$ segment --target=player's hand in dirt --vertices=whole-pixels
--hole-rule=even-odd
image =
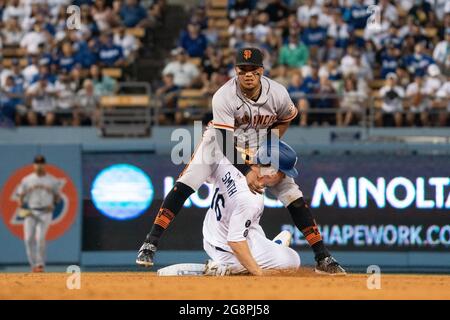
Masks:
[[[256,166],[252,166],[250,171],[247,173],[246,177],[247,183],[251,192],[254,194],[258,193],[261,194],[263,193],[264,186],[261,182],[261,178],[259,170],[260,169]]]

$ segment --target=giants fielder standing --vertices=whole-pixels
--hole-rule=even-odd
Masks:
[[[46,239],[46,234],[52,221],[52,215],[55,205],[60,201],[59,184],[57,180],[52,176],[46,173],[45,168],[45,158],[39,154],[34,160],[34,172],[23,178],[17,190],[17,195],[19,199],[20,214],[24,219],[24,229],[26,252],[33,272],[43,272],[45,264]]]
[[[213,121],[204,132],[203,138],[193,155],[190,163],[186,166],[173,188],[165,198],[152,227],[139,251],[136,263],[145,266],[152,266],[154,257],[160,237],[181,209],[186,199],[202,185],[217,167],[221,157],[226,156],[235,167],[245,176],[249,189],[255,193],[263,193],[263,186],[259,178],[257,167],[251,165],[251,161],[264,137],[273,131],[282,137],[288,128],[290,121],[296,117],[298,112],[290,98],[286,89],[280,84],[264,76],[263,59],[261,51],[255,48],[244,48],[237,51],[235,70],[237,75],[222,86],[214,95],[212,101]],[[345,271],[330,254],[324,245],[322,238],[308,205],[303,198],[303,194],[292,177],[285,177],[280,183],[267,189],[287,207],[297,228],[302,232],[315,253],[316,272],[334,275],[345,274]]]

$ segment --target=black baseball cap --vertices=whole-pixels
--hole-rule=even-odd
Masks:
[[[263,67],[263,55],[261,51],[259,49],[255,48],[241,48],[243,49],[239,49],[236,55],[236,61],[235,65],[238,66],[252,66]]]
[[[34,163],[37,164],[45,164],[46,162],[46,160],[44,156],[42,155],[36,155],[34,159]]]

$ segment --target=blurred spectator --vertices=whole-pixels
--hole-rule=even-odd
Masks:
[[[415,74],[414,82],[408,85],[406,92],[406,97],[410,99],[407,100],[407,105],[409,106],[408,111],[406,117],[407,124],[410,126],[415,126],[418,120],[420,120],[421,125],[426,127],[429,123],[428,118],[428,113],[430,106],[430,89],[425,86],[423,78],[423,74]],[[417,118],[418,115],[420,119],[415,118]]]
[[[76,95],[76,84],[72,82],[70,74],[66,72],[62,72],[59,76],[59,79],[56,81],[54,89],[56,94],[55,101],[55,107],[56,118],[57,122],[63,125],[72,125],[74,120],[75,107],[76,101],[78,98]]]
[[[86,79],[83,83],[83,88],[79,90],[76,94],[77,98],[75,102],[74,119],[73,123],[75,126],[84,125],[97,125],[100,115],[99,110],[100,100],[100,96],[95,93],[94,84],[92,80]]]
[[[288,73],[288,68],[285,66],[287,65],[280,65],[276,68],[273,79],[281,84],[285,87],[287,88],[289,86],[290,80]]]
[[[253,29],[256,41],[260,43],[266,42],[266,38],[271,29],[268,23],[269,23],[269,17],[268,13],[264,12],[263,12],[258,15],[258,22],[254,28]]]
[[[96,0],[93,5],[91,9],[91,14],[98,27],[99,31],[106,31],[112,26],[116,25],[118,21],[111,7],[107,5],[105,0]]]
[[[327,77],[331,82],[336,92],[340,92],[340,83],[342,79],[342,75],[338,65],[338,61],[335,59],[329,59],[326,64],[322,65],[319,70],[318,74],[320,78],[323,77]]]
[[[97,53],[98,49],[98,45],[96,41],[97,40],[92,39],[87,42],[83,40],[78,42],[74,44],[74,47],[79,47],[77,48],[76,57],[76,61],[80,64],[83,69],[89,69],[93,64],[97,63],[98,59]]]
[[[396,127],[401,127],[403,122],[402,120],[403,104],[403,98],[405,97],[405,93],[403,88],[397,84],[397,75],[393,73],[387,75],[386,84],[379,91],[379,95],[382,100],[381,110],[377,110],[375,117],[376,124],[379,126],[383,126],[383,124],[387,123],[392,126],[392,119]]]
[[[305,0],[303,5],[298,7],[297,12],[297,19],[301,26],[306,27],[309,25],[310,19],[313,15],[318,16],[321,14],[321,9],[320,7],[316,5],[314,0]]]
[[[387,52],[382,54],[381,57],[381,78],[386,79],[387,74],[395,72],[398,66],[399,66],[400,58],[400,50],[396,49],[394,45],[390,44],[387,48]]]
[[[22,68],[18,59],[13,59],[12,62],[11,70],[11,74],[10,74],[12,77],[15,85],[24,88],[25,84],[25,79],[22,73]]]
[[[302,34],[302,39],[305,44],[309,48],[311,57],[316,58],[318,53],[318,49],[325,44],[327,33],[326,29],[318,25],[318,15],[313,15],[310,19],[309,25],[304,30]]]
[[[175,114],[176,112],[178,95],[181,88],[174,84],[174,75],[170,73],[166,73],[168,74],[163,75],[163,86],[159,88],[156,92],[156,96],[161,100],[162,104],[163,112],[161,115],[161,120],[166,123],[168,118],[171,121],[168,123],[173,123],[175,120]]]
[[[26,49],[27,53],[31,54],[36,53],[38,52],[38,48],[40,44],[45,44],[47,40],[46,30],[43,30],[42,25],[38,23],[35,23],[32,31],[26,33],[22,39],[20,43],[21,47]]]
[[[390,4],[390,0],[379,0],[378,6],[380,7],[381,11],[382,19],[387,21],[389,24],[398,22],[398,15],[396,7],[391,3]]]
[[[58,64],[60,69],[66,72],[70,72],[78,63],[78,62],[77,58],[74,52],[72,44],[68,41],[64,41],[61,45],[61,50],[60,54],[58,58]]]
[[[125,0],[125,3],[121,6],[120,11],[120,16],[124,25],[128,28],[139,27],[145,27],[147,15],[147,11],[139,4],[138,0]]]
[[[78,30],[78,32],[81,38],[84,38],[92,36],[96,36],[99,34],[99,30],[97,24],[90,13],[91,9],[89,5],[83,5],[81,8],[81,22],[80,27]]]
[[[123,52],[122,47],[114,44],[110,33],[102,33],[100,37],[100,45],[98,53],[99,60],[100,66],[111,67],[119,67],[124,65],[124,56]]]
[[[110,77],[102,74],[99,67],[96,65],[92,65],[90,69],[89,76],[93,83],[94,89],[94,93],[98,96],[109,95],[113,94],[116,90],[116,81]]]
[[[445,39],[441,41],[436,45],[434,50],[433,53],[433,58],[436,63],[440,65],[443,69],[448,68],[450,69],[450,28],[446,28],[445,33]]]
[[[352,27],[354,29],[362,29],[366,28],[367,19],[369,18],[369,14],[367,9],[368,7],[364,4],[364,0],[356,0],[349,8],[345,8],[344,12],[343,13],[344,20],[349,23]]]
[[[0,87],[0,122],[4,122],[4,119],[11,124],[20,124],[20,117],[26,110],[24,105],[23,96],[24,92],[22,86],[15,84],[13,75],[8,75],[5,81],[5,85]]]
[[[411,74],[425,73],[427,69],[430,64],[434,63],[433,58],[428,55],[424,53],[424,47],[422,43],[417,43],[414,48],[414,54],[405,57],[403,62],[406,67]]]
[[[204,76],[202,79],[203,85],[201,89],[201,91],[204,96],[208,96],[212,97],[217,90],[226,82],[226,80],[224,81],[225,78],[218,73],[214,72],[215,73],[212,73],[210,77]]]
[[[4,45],[12,46],[16,46],[19,45],[24,35],[24,33],[20,26],[20,25],[17,18],[11,18],[11,19],[5,21],[5,27],[1,29],[0,38],[4,37],[3,38],[3,41]]]
[[[204,34],[201,33],[200,27],[198,24],[188,23],[187,31],[183,31],[183,32],[180,38],[180,46],[185,49],[190,57],[203,57],[205,51],[207,46],[207,40]]]
[[[134,61],[137,51],[139,48],[138,41],[135,36],[126,32],[126,28],[124,26],[120,26],[117,33],[115,33],[113,37],[113,41],[114,45],[121,47],[125,59],[129,61]]]
[[[230,37],[229,40],[229,47],[232,48],[236,47],[236,44],[243,41],[243,39],[245,32],[244,18],[242,17],[237,17],[230,25],[228,28],[228,33]]]
[[[32,79],[30,84],[33,84],[39,81],[39,79],[43,77],[44,78],[52,85],[54,85],[57,79],[56,75],[50,71],[50,66],[44,61],[39,61],[38,73],[34,75]]]
[[[385,37],[381,39],[381,45],[384,49],[385,48],[389,46],[392,46],[399,49],[401,48],[402,40],[398,35],[398,30],[394,24],[391,24],[388,30],[388,34]]]
[[[414,3],[408,13],[410,17],[411,16],[423,26],[424,26],[430,21],[432,21],[434,16],[433,11],[431,5],[428,1],[422,0],[414,0]]]
[[[24,77],[25,82],[25,86],[23,87],[28,87],[31,83],[32,82],[34,77],[39,73],[38,64],[38,56],[36,55],[32,55],[28,57],[28,65],[23,69],[22,74]]]
[[[291,35],[289,38],[289,42],[282,47],[280,51],[279,56],[278,63],[283,65],[287,65],[289,67],[300,67],[306,64],[309,58],[309,54],[308,47],[304,43],[300,41],[296,35]]]
[[[327,36],[329,37],[326,38],[325,46],[321,47],[318,52],[318,58],[317,56],[318,61],[323,62],[325,62],[331,59],[335,59],[336,60],[341,58],[343,53],[343,49],[337,47],[336,44],[336,40],[332,37]]]
[[[318,92],[316,92],[317,96],[313,104],[311,104],[311,108],[320,109],[337,109],[339,106],[339,100],[336,95],[337,93],[328,77],[324,76],[320,78],[320,83]],[[322,113],[314,114],[313,118],[320,124],[336,124],[336,114],[328,112]]]
[[[29,100],[31,105],[31,109],[27,115],[28,123],[33,126],[40,124],[44,124],[50,126],[54,124],[55,120],[55,99],[56,93],[53,85],[48,81],[46,77],[41,76],[37,82],[33,84],[27,89],[26,94],[27,99]]]
[[[336,121],[338,126],[348,126],[352,124],[357,124],[359,120],[361,120],[364,111],[364,103],[365,98],[363,93],[358,91],[357,86],[356,80],[352,77],[348,77],[344,79],[344,86],[343,95],[342,99],[340,103],[340,110],[343,111],[336,114]]]
[[[425,77],[425,81],[424,85],[427,89],[429,92],[430,96],[435,96],[437,92],[441,87],[444,81],[441,80],[441,73],[439,67],[435,64],[431,64],[427,69],[427,76]]]
[[[269,16],[269,21],[274,24],[280,26],[282,26],[284,23],[283,19],[287,18],[288,14],[289,14],[289,10],[282,0],[268,0],[268,4],[264,10]]]
[[[336,42],[336,46],[339,48],[345,49],[348,45],[350,37],[350,30],[348,24],[344,21],[342,16],[339,11],[338,11],[334,13],[332,21],[329,27],[328,28],[328,36],[334,38]]]
[[[438,91],[436,95],[437,99],[435,106],[438,108],[439,112],[439,124],[442,126],[447,126],[448,124],[449,117],[450,111],[450,81],[446,81],[443,85]]]
[[[307,124],[308,116],[307,112],[308,108],[308,103],[305,95],[308,93],[308,89],[304,82],[301,72],[294,72],[291,77],[290,83],[287,89],[290,96],[293,101],[298,109],[301,113],[299,118],[300,120],[299,124],[302,126],[306,126]]]
[[[23,21],[27,14],[25,6],[24,6],[20,4],[20,0],[8,0],[8,4],[5,8],[2,13],[2,17],[3,21],[6,21],[10,19],[16,19],[19,21]]]
[[[231,20],[233,20],[239,17],[245,17],[249,15],[251,10],[253,9],[252,1],[250,0],[229,0],[228,3],[228,15]]]
[[[163,70],[162,74],[165,75],[169,74],[173,74],[174,78],[174,84],[180,87],[188,87],[192,85],[195,80],[199,77],[200,73],[197,67],[192,63],[187,60],[187,54],[183,48],[177,48],[172,51],[172,55],[176,59],[167,64]]]
[[[318,101],[318,95],[320,90],[319,63],[315,62],[311,62],[310,69],[311,70],[309,75],[305,76],[303,84],[306,90],[306,94],[309,95],[307,99],[307,104],[305,106],[312,109],[316,109],[316,104]],[[304,117],[305,125],[309,116],[310,115],[304,114],[300,118]]]
[[[223,65],[222,61],[223,57],[217,49],[216,51],[213,47],[209,46],[208,46],[204,56],[201,63],[202,71],[207,74],[209,80],[213,73],[227,74],[227,70],[226,66]]]

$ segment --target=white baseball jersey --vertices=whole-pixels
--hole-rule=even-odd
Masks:
[[[211,205],[207,212],[203,226],[203,238],[210,244],[228,252],[233,252],[228,245],[228,241],[238,242],[243,241],[252,236],[254,232],[265,235],[259,223],[259,221],[264,209],[264,205],[263,196],[259,194],[255,195],[249,191],[245,177],[225,158],[208,180],[214,184],[214,194]]]
[[[17,195],[19,196],[24,195],[24,202],[27,203],[30,209],[42,209],[53,205],[55,200],[55,196],[59,195],[59,189],[60,185],[58,181],[52,176],[47,173],[43,176],[39,176],[35,173],[33,173],[23,178],[17,190]]]
[[[256,102],[246,98],[241,91],[239,86],[237,77],[232,78],[217,91],[212,98],[213,120],[213,126],[220,129],[235,130],[235,136],[237,141],[237,147],[242,149],[256,149],[258,143],[255,132],[262,134],[275,123],[289,122],[297,116],[298,111],[291,99],[285,87],[278,83],[262,75],[261,80],[261,94],[259,98]],[[248,148],[246,148],[246,142],[250,143]]]

